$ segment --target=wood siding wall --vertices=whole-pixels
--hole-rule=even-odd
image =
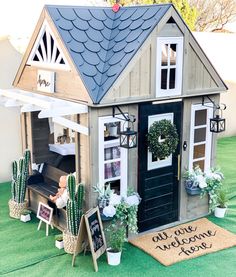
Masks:
[[[21,77],[17,85],[17,88],[32,92],[38,93],[52,97],[54,97],[71,100],[76,100],[88,103],[91,101],[87,93],[84,89],[83,84],[77,72],[69,71],[65,71],[55,70],[56,74],[55,79],[55,94],[37,91],[37,74],[38,68],[32,66],[26,65],[23,70]],[[53,71],[52,69],[47,71]]]
[[[86,150],[84,157],[87,155],[87,159],[89,159],[89,167],[88,176],[90,188],[89,197],[89,207],[97,206],[97,194],[93,192],[92,186],[98,184],[99,180],[99,154],[98,156],[99,151],[98,144],[99,146],[98,137],[98,121],[99,117],[108,116],[112,116],[112,107],[109,108],[103,108],[97,109],[91,108],[89,112],[90,116],[89,121],[90,119],[90,135],[89,140],[90,138],[89,145],[90,153]],[[137,182],[138,158],[137,147],[128,151],[128,187],[132,187],[137,191]],[[134,115],[138,119],[138,105],[131,105],[127,106],[122,106],[121,108],[124,113],[128,113]],[[134,129],[137,130],[137,121],[134,125]]]
[[[115,102],[120,104],[134,101],[138,102],[145,101],[157,100],[156,95],[156,51],[157,37],[184,37],[183,58],[183,67],[182,94],[177,98],[200,95],[225,91],[225,86],[200,48],[187,28],[185,27],[181,29],[175,24],[171,23],[167,23],[160,28],[161,24],[155,29],[130,62],[125,70],[121,74],[113,86],[103,99],[102,98],[101,104],[110,104]],[[177,23],[181,26],[181,21]],[[158,100],[163,100],[163,98],[158,98]]]
[[[204,197],[202,200],[199,195],[195,196],[190,196],[186,193],[184,185],[184,180],[185,179],[181,178],[180,195],[180,221],[182,221],[199,217],[204,216],[208,213],[208,197]],[[193,98],[184,100],[183,118],[183,122],[182,145],[183,141],[187,141],[188,148],[184,152],[181,147],[182,152],[181,155],[181,177],[184,173],[189,166],[190,144],[190,140],[191,120],[190,122],[191,115],[191,111],[192,105],[197,104],[201,104],[203,98],[197,97]],[[216,156],[216,136],[214,133],[212,136],[211,165],[212,167],[215,166]],[[219,99],[219,95],[215,95],[210,98],[218,104]]]

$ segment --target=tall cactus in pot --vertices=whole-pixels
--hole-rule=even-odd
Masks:
[[[70,174],[67,179],[67,185],[68,195],[67,208],[66,213],[67,211],[67,226],[70,233],[75,236],[78,234],[78,230],[80,221],[82,214],[82,206],[84,194],[84,187],[81,183],[77,189],[75,178],[73,174]]]
[[[26,207],[25,195],[26,191],[26,184],[29,172],[30,152],[29,150],[25,150],[24,157],[20,159],[18,163],[16,162],[18,161],[13,161],[12,166],[12,173],[11,192],[12,196],[8,203],[9,204],[10,216],[14,218],[20,218],[20,216],[23,211]]]
[[[26,183],[29,172],[30,150],[26,150],[24,154],[24,157],[19,160],[18,164],[18,166],[16,161],[13,161],[12,166],[12,181],[11,186],[12,200],[13,200],[18,203],[23,203],[25,200],[26,187]]]

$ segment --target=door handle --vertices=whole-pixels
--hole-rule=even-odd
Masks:
[[[178,159],[177,163],[178,167],[177,172],[177,179],[179,182],[180,178],[180,154],[178,154]]]

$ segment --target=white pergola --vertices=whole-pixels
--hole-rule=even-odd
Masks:
[[[51,118],[53,122],[61,125],[68,128],[85,135],[88,135],[88,128],[65,118],[62,116],[77,114],[87,113],[89,108],[85,105],[70,101],[55,98],[30,92],[17,89],[0,89],[0,105],[7,107],[20,107],[22,113],[27,112],[39,111],[38,118]]]

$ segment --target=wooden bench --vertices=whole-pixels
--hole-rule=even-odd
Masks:
[[[58,224],[58,217],[60,214],[55,204],[51,202],[51,201],[49,197],[51,195],[55,195],[58,191],[59,185],[58,187],[60,177],[64,175],[68,175],[69,174],[48,164],[46,162],[43,167],[42,173],[36,172],[28,178],[27,183],[28,203],[29,209],[30,209],[36,213],[37,213],[38,202],[41,201],[45,203],[54,208],[54,222],[57,227]]]

